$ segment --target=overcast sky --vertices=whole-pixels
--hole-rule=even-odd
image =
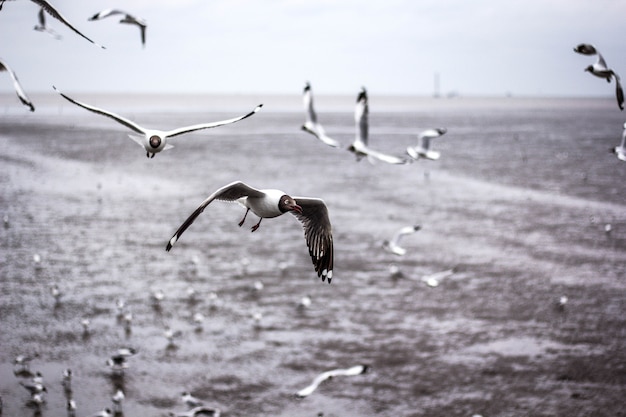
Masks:
[[[59,22],[47,16],[49,25],[62,35],[61,41],[34,30],[39,7],[29,0],[5,1],[0,14],[0,56],[14,69],[27,92],[49,92],[53,83],[66,92],[289,93],[299,94],[305,81],[310,80],[317,94],[355,94],[361,86],[366,86],[371,94],[431,95],[434,88],[434,74],[439,73],[441,94],[456,92],[462,95],[503,95],[614,96],[614,87],[582,70],[596,58],[575,54],[571,48],[582,42],[592,43],[602,52],[609,66],[626,78],[626,0],[166,0],[50,0],[65,17],[86,35],[108,49],[102,50],[77,35]],[[86,18],[105,8],[120,8],[148,21],[146,48],[142,48],[138,27],[119,24],[116,16],[92,22]],[[6,73],[0,73],[0,92],[13,91]]]

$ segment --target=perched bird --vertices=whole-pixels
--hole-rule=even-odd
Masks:
[[[181,401],[189,407],[192,408],[203,406],[204,403],[199,399],[195,397],[189,392],[186,391],[181,394]]]
[[[213,200],[236,201],[246,208],[245,214],[238,226],[242,226],[250,209],[260,219],[252,228],[253,232],[258,229],[263,218],[270,218],[277,217],[287,212],[293,213],[304,226],[305,238],[317,275],[324,281],[327,277],[330,284],[332,278],[333,262],[333,242],[331,226],[326,205],[321,199],[301,197],[291,197],[282,191],[273,189],[257,189],[249,186],[243,182],[237,181],[224,186],[213,193],[186,219],[166,245],[166,250],[169,251],[183,233],[195,220]]]
[[[418,144],[413,147],[408,147],[406,151],[409,156],[415,160],[422,158],[424,159],[435,160],[439,159],[440,153],[436,151],[430,150],[430,141],[445,134],[448,130],[445,128],[436,128],[434,129],[428,129],[419,133],[418,136]]]
[[[305,123],[300,127],[305,131],[313,135],[326,144],[332,147],[340,147],[340,143],[333,139],[327,136],[323,127],[317,120],[317,115],[313,106],[313,97],[310,84],[308,81],[303,89],[303,101],[306,113]]]
[[[345,369],[337,369],[324,372],[316,377],[310,385],[298,391],[295,395],[298,397],[305,397],[313,393],[318,387],[321,383],[328,379],[338,376],[353,376],[362,374],[366,373],[369,369],[369,365],[358,365],[353,367]]]
[[[617,158],[622,161],[626,161],[626,122],[623,127],[624,129],[622,133],[622,139],[620,145],[615,147],[611,149],[612,153],[616,154]]]
[[[368,135],[369,127],[368,114],[369,114],[367,93],[364,86],[357,97],[357,102],[355,110],[356,138],[347,149],[355,154],[358,162],[362,157],[367,157],[370,162],[377,160],[392,164],[405,164],[409,161],[404,157],[394,156],[382,153],[369,148],[368,143],[369,139]]]
[[[199,406],[191,409],[185,412],[176,412],[178,413],[169,412],[167,416],[174,417],[220,417],[220,410],[216,408],[212,408],[203,406]]]
[[[17,76],[13,70],[0,58],[0,72],[4,71],[8,72],[11,77],[13,81],[14,88],[18,97],[22,104],[23,104],[29,108],[31,112],[34,112],[35,110],[34,106],[22,88]]]
[[[129,128],[140,135],[130,135],[128,136],[145,149],[147,153],[147,157],[152,158],[157,153],[173,147],[167,140],[179,135],[199,130],[217,127],[237,122],[253,115],[261,109],[262,104],[258,106],[251,112],[242,116],[226,120],[216,122],[199,124],[180,128],[168,131],[152,129],[146,129],[133,122],[114,113],[85,104],[77,101],[60,92],[54,85],[53,87],[58,93],[67,100],[85,109],[93,112],[113,119],[119,123]]]
[[[116,9],[106,9],[102,11],[95,14],[88,19],[90,21],[100,20],[109,16],[116,15],[123,15],[123,17],[118,23],[133,24],[139,27],[141,35],[142,46],[146,47],[145,46],[145,36],[147,24],[145,20],[131,15],[123,11]]]
[[[122,413],[123,408],[122,404],[125,397],[124,392],[120,389],[118,389],[112,397],[112,404],[113,412],[117,414],[118,413]]]
[[[585,70],[597,77],[604,79],[610,83],[612,78],[615,80],[616,86],[616,97],[619,108],[622,110],[624,109],[624,93],[620,82],[620,78],[618,74],[608,67],[603,57],[593,45],[583,43],[578,45],[574,49],[575,52],[585,55],[597,55],[597,59],[595,63],[586,67]]]
[[[412,226],[407,226],[403,227],[396,232],[393,236],[391,240],[385,240],[383,243],[383,248],[389,252],[396,255],[401,256],[406,255],[406,249],[400,246],[400,240],[405,236],[416,232],[421,229],[421,225],[416,225]]]
[[[35,30],[48,33],[50,35],[56,39],[61,39],[61,36],[54,30],[48,26],[47,27],[46,20],[43,6],[39,11],[38,16],[38,24],[34,26],[34,30]]]

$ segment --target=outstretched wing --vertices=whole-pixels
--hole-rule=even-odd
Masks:
[[[624,109],[624,95],[620,80],[620,78],[617,73],[616,74],[613,70],[613,75],[615,80],[616,86],[616,97],[619,108],[622,110]]]
[[[6,70],[9,74],[11,76],[16,93],[19,99],[25,106],[29,107],[31,111],[35,110],[34,106],[22,88],[17,76],[13,70],[5,63],[0,59],[0,72]]]
[[[67,21],[48,1],[44,0],[30,0],[42,7],[48,13],[53,17],[63,23],[76,33],[90,42],[103,49],[106,47],[98,44],[83,34]]]
[[[173,246],[184,232],[204,210],[212,201],[216,200],[231,201],[235,201],[242,197],[248,196],[261,197],[265,194],[259,190],[249,186],[241,181],[237,181],[222,187],[213,193],[203,201],[200,205],[182,224],[168,242],[166,247],[166,251],[170,251]]]
[[[253,115],[257,112],[262,108],[263,104],[260,104],[251,112],[245,115],[238,117],[221,121],[209,123],[193,125],[172,130],[165,133],[165,137],[172,137],[186,133],[199,130],[205,129],[212,128],[237,122]]]
[[[405,164],[410,161],[406,158],[387,154],[377,151],[365,146],[358,150],[366,155],[371,161],[371,158],[384,162],[391,164]]]

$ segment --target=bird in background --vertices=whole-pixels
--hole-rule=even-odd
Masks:
[[[34,26],[34,30],[47,33],[51,36],[56,39],[61,39],[62,37],[53,29],[46,24],[46,19],[44,9],[42,6],[38,14],[38,24]]]
[[[357,97],[357,102],[355,110],[355,120],[356,130],[355,139],[347,149],[355,155],[359,162],[364,156],[373,164],[376,160],[392,164],[405,164],[409,161],[406,158],[397,156],[390,155],[371,149],[368,144],[369,140],[369,117],[368,98],[366,89],[363,87]]]
[[[323,200],[317,198],[299,197],[291,197],[282,191],[274,189],[256,189],[240,181],[236,181],[222,187],[207,197],[193,213],[186,219],[167,243],[166,251],[170,251],[173,246],[187,229],[212,201],[217,200],[237,202],[247,209],[243,218],[239,223],[240,228],[251,210],[260,220],[251,228],[252,232],[256,231],[264,218],[274,218],[288,212],[294,214],[304,227],[305,238],[311,258],[318,276],[331,283],[334,257],[332,231],[327,208]]]
[[[421,229],[421,225],[414,225],[412,226],[405,226],[400,229],[392,236],[391,240],[385,240],[383,243],[383,248],[389,252],[396,255],[401,256],[406,255],[406,249],[400,246],[400,241],[406,236],[415,233]]]
[[[581,43],[574,48],[574,51],[580,54],[591,56],[596,55],[597,57],[595,63],[586,67],[585,70],[597,77],[604,79],[609,83],[614,79],[616,86],[616,97],[619,108],[622,110],[624,109],[624,95],[619,76],[616,72],[608,67],[603,57],[597,49],[593,45],[589,44]]]
[[[310,385],[296,392],[295,396],[302,398],[307,396],[313,393],[318,387],[321,383],[329,379],[339,376],[354,376],[366,373],[369,369],[369,365],[358,365],[350,368],[342,369],[336,369],[324,372],[317,376]]]
[[[611,149],[611,152],[615,154],[619,160],[624,161],[626,161],[626,123],[624,123],[623,128],[622,137],[620,145],[615,147]]]
[[[123,16],[119,23],[126,24],[132,24],[137,26],[140,30],[142,46],[145,47],[147,23],[144,19],[136,17],[126,12],[116,9],[106,9],[99,12],[87,19],[90,21],[94,21],[103,19],[110,16],[117,15],[121,15]]]
[[[415,160],[421,159],[436,160],[440,159],[440,153],[430,149],[430,141],[443,135],[447,132],[447,128],[436,128],[434,129],[428,129],[419,133],[418,136],[418,142],[416,146],[408,146],[406,152],[411,158]]]
[[[253,115],[260,110],[263,105],[259,105],[252,111],[242,116],[216,122],[198,124],[171,130],[165,131],[154,129],[147,129],[123,117],[111,112],[77,101],[62,93],[53,85],[54,90],[58,92],[62,97],[74,104],[85,109],[110,118],[138,133],[140,135],[129,135],[129,137],[145,149],[147,158],[153,158],[156,154],[164,150],[170,149],[174,146],[169,144],[168,140],[179,135],[199,130],[217,127],[237,122]]]
[[[305,122],[302,126],[301,129],[313,135],[325,144],[335,148],[340,147],[340,143],[326,135],[324,128],[317,120],[317,115],[314,109],[313,102],[313,96],[310,83],[307,81],[303,91],[303,102],[306,114]]]
[[[13,82],[14,88],[18,97],[22,104],[29,108],[31,112],[35,112],[35,107],[24,91],[21,85],[15,72],[0,58],[0,72],[4,71],[8,72]]]

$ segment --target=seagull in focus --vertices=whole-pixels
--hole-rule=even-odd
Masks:
[[[417,160],[421,158],[431,160],[436,160],[440,158],[440,153],[436,151],[430,150],[430,141],[443,135],[447,132],[447,128],[437,128],[433,129],[428,129],[419,133],[418,136],[418,144],[412,147],[408,147],[406,151],[409,156],[415,160]]]
[[[622,133],[622,139],[620,145],[615,147],[611,149],[612,153],[616,154],[617,158],[622,161],[626,161],[626,122],[623,127],[624,129]]]
[[[333,139],[327,136],[323,127],[317,120],[317,115],[313,106],[313,97],[311,87],[309,82],[307,82],[303,91],[303,101],[306,113],[305,123],[300,127],[305,131],[313,135],[326,144],[332,147],[340,147],[340,143]]]
[[[35,30],[48,33],[50,35],[56,39],[61,39],[61,36],[54,30],[48,26],[47,27],[46,20],[43,6],[39,11],[38,16],[38,24],[34,26],[34,30]]]
[[[355,110],[356,136],[354,141],[347,149],[355,154],[358,162],[362,158],[366,156],[371,163],[377,160],[392,164],[405,164],[409,161],[404,157],[394,156],[382,153],[369,148],[368,143],[368,133],[369,127],[368,116],[369,112],[368,107],[368,99],[366,89],[363,87],[357,98],[357,102]]]
[[[259,217],[259,221],[251,229],[253,233],[258,229],[263,218],[273,218],[291,211],[303,225],[306,243],[317,274],[324,281],[327,277],[330,284],[332,278],[333,262],[333,242],[331,226],[326,205],[323,200],[315,198],[299,197],[291,197],[282,191],[274,189],[256,189],[240,181],[236,181],[220,188],[204,200],[201,204],[182,224],[167,244],[166,251],[170,250],[184,232],[213,200],[236,201],[247,209],[238,226],[242,226],[250,210]]]
[[[147,158],[153,158],[158,153],[162,151],[173,147],[168,140],[179,135],[199,130],[212,128],[234,123],[249,117],[258,112],[262,108],[262,103],[252,111],[242,116],[217,122],[198,124],[167,131],[152,129],[146,129],[133,122],[114,113],[82,103],[71,98],[66,95],[53,86],[54,90],[67,100],[76,105],[90,111],[110,118],[125,126],[139,134],[139,135],[130,134],[129,137],[145,149]]]
[[[358,365],[350,368],[344,369],[336,369],[324,372],[317,376],[310,385],[296,392],[295,396],[302,398],[307,396],[313,393],[318,387],[321,383],[328,379],[338,376],[354,376],[366,373],[369,369],[369,365]]]
[[[430,287],[437,287],[440,283],[440,281],[452,275],[456,272],[456,268],[451,268],[453,269],[449,269],[431,274],[425,275],[421,278],[422,282],[426,283]]]
[[[0,58],[0,72],[4,71],[8,72],[13,82],[14,88],[18,97],[22,104],[23,104],[29,108],[31,112],[34,112],[35,110],[34,106],[22,88],[17,76],[13,70]]]
[[[220,410],[216,408],[212,408],[203,406],[199,406],[191,409],[191,410],[184,412],[180,412],[176,413],[170,412],[167,414],[171,417],[220,417]]]
[[[134,16],[130,14],[120,10],[116,9],[106,9],[102,11],[95,14],[87,19],[91,21],[99,20],[113,15],[123,15],[123,17],[118,23],[133,24],[140,28],[142,46],[145,47],[145,36],[147,24],[145,20]]]
[[[204,403],[199,399],[195,397],[189,392],[186,391],[181,394],[181,401],[189,407],[192,408],[196,407],[203,406]]]
[[[400,241],[404,236],[415,233],[421,229],[421,225],[415,225],[411,226],[407,226],[403,227],[396,232],[393,236],[391,240],[385,240],[383,243],[383,248],[389,252],[396,255],[401,256],[406,255],[406,249],[400,246]]]
[[[597,77],[604,79],[610,83],[612,78],[615,80],[616,86],[616,97],[619,108],[622,110],[624,109],[624,93],[620,81],[620,76],[608,67],[603,57],[597,49],[592,45],[583,43],[578,45],[574,49],[575,52],[585,55],[598,55],[595,63],[586,67],[585,70]]]

